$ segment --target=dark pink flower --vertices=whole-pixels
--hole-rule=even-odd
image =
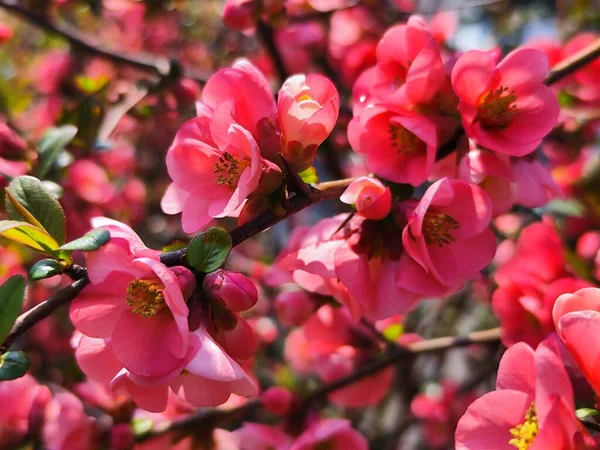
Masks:
[[[461,113],[463,125],[468,136],[479,144],[491,150],[515,156],[522,156],[531,152],[537,148],[541,141],[553,128],[557,122],[559,105],[556,96],[551,89],[543,84],[544,78],[548,70],[548,62],[544,52],[531,48],[520,48],[510,53],[497,65],[490,53],[479,51],[468,51],[459,58],[452,71],[452,85],[460,101],[458,107]]]

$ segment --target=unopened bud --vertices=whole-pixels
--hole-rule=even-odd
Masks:
[[[229,309],[238,312],[247,310],[253,307],[256,303],[258,299],[258,291],[253,281],[241,274],[235,272],[224,270],[218,270],[207,275],[204,280],[203,284],[203,288],[207,295],[214,301],[219,302]]]

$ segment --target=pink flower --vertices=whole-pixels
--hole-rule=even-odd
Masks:
[[[37,89],[44,94],[53,94],[58,93],[62,84],[70,73],[73,65],[73,61],[68,53],[60,50],[53,50],[46,53],[37,61],[34,71],[32,75]]]
[[[48,388],[39,384],[31,375],[27,374],[22,377],[17,379],[0,383],[0,401],[6,407],[0,408],[0,442],[8,448],[12,445],[17,445],[25,436],[30,428],[30,422],[42,417],[35,417],[42,415],[43,407],[50,399],[51,394]]]
[[[444,178],[429,187],[411,215],[403,232],[402,239],[406,253],[441,284],[451,287],[477,277],[479,271],[485,267],[493,258],[496,247],[496,240],[494,234],[488,227],[491,217],[491,206],[489,198],[481,189],[463,181]]]
[[[532,346],[536,346],[549,334],[554,331],[554,325],[552,321],[552,310],[556,300],[561,294],[590,286],[587,282],[574,278],[560,278],[547,285],[530,279],[531,282],[515,280],[504,282],[494,291],[492,298],[492,309],[500,321],[502,333],[501,339],[503,344],[508,347],[522,341]]]
[[[305,322],[311,315],[315,307],[315,303],[309,293],[299,290],[297,291],[289,291],[280,293],[274,300],[274,307],[279,321],[286,326],[298,326]]]
[[[369,177],[360,177],[351,183],[340,197],[341,201],[348,204],[354,204],[358,215],[374,220],[380,220],[387,216],[391,209],[392,203],[392,197],[390,188],[383,185],[379,180]]]
[[[255,24],[253,16],[254,10],[255,9],[254,0],[227,0],[223,13],[223,23],[230,29],[238,31],[244,31],[253,28]]]
[[[579,367],[597,395],[600,395],[600,347],[596,338],[600,329],[600,289],[590,287],[578,290],[573,293],[566,293],[560,296],[555,303],[552,315],[559,336],[577,363]]]
[[[92,221],[94,227],[107,229],[111,234],[111,241],[99,250],[87,254],[87,268],[91,283],[71,304],[70,317],[76,328],[88,337],[108,339],[115,357],[130,372],[143,377],[159,377],[168,375],[184,366],[190,350],[189,340],[187,299],[194,290],[195,282],[193,274],[183,267],[169,269],[160,262],[157,252],[146,247],[132,229],[121,223],[105,218],[97,218]],[[104,368],[98,365],[98,373],[87,373],[90,378],[106,382],[103,376]],[[84,351],[80,345],[77,351]]]
[[[562,197],[561,191],[557,184],[555,183],[547,169],[537,159],[529,160],[522,158],[518,158],[513,162],[512,167],[515,183],[514,187],[515,193],[515,203],[528,208],[536,208],[544,205],[556,197]]]
[[[83,405],[79,399],[69,392],[64,391],[56,393],[48,405],[45,412],[45,422],[42,430],[45,447],[49,450],[85,450],[91,448],[93,433],[92,419],[85,414]]]
[[[163,198],[161,204],[163,211],[168,214],[183,212],[182,225],[185,232],[192,233],[205,227],[212,219],[235,215],[236,211],[242,206],[245,199],[258,189],[263,170],[268,169],[279,171],[272,164],[261,158],[259,148],[253,137],[248,131],[232,121],[227,104],[222,104],[212,117],[202,116],[189,121],[181,128],[167,154],[167,168],[173,183],[168,189]]]
[[[399,112],[378,106],[371,106],[366,108],[357,116],[353,118],[348,127],[348,139],[354,151],[365,156],[368,169],[384,179],[399,183],[406,183],[416,186],[425,181],[430,174],[434,165],[437,146],[437,136],[435,126],[425,116],[405,111]]]
[[[0,24],[0,44],[3,44],[11,39],[13,35],[13,30],[9,26],[2,24]]]
[[[458,107],[462,115],[462,120],[467,136],[488,149],[515,156],[522,156],[533,151],[556,124],[558,116],[558,102],[553,91],[542,83],[548,70],[548,62],[544,52],[530,48],[520,48],[510,53],[496,66],[493,56],[488,53],[479,51],[468,51],[459,58],[452,71],[452,85],[460,101]]]
[[[75,162],[69,167],[69,174],[68,183],[72,190],[80,197],[84,200],[93,204],[104,204],[110,202],[117,191],[110,181],[106,172],[101,166],[90,160],[86,160],[82,159]]]
[[[282,387],[274,386],[264,391],[260,398],[266,409],[273,414],[278,415],[282,415],[287,414],[290,410],[295,396],[288,390]]]
[[[573,93],[579,98],[584,101],[596,101],[600,99],[600,83],[597,76],[600,64],[597,59],[592,61],[573,74],[573,77],[579,85],[573,89]],[[564,47],[563,52],[564,57],[567,58],[582,50],[596,41],[599,37],[598,33],[588,32],[576,34]]]
[[[507,350],[501,361],[496,384],[497,390],[486,394],[471,404],[458,424],[455,437],[457,450],[474,450],[485,449],[510,450],[516,447],[522,449],[573,450],[587,448],[583,441],[588,438],[586,431],[582,430],[575,415],[573,393],[569,378],[560,358],[558,345],[555,338],[549,338],[540,344],[536,350],[523,343],[516,344]]]
[[[283,431],[276,427],[253,423],[245,423],[242,427],[233,432],[235,438],[239,446],[239,450],[262,450],[266,449],[281,450],[289,450],[293,439]]]
[[[413,399],[410,405],[411,412],[423,422],[423,436],[428,445],[433,448],[447,448],[453,437],[457,421],[465,412],[467,408],[477,397],[474,393],[460,393],[459,388],[456,384],[450,381],[443,381],[435,388],[429,389],[424,393],[416,395]]]
[[[324,448],[335,450],[368,450],[368,445],[366,439],[357,431],[352,428],[349,420],[337,419],[321,419],[306,430],[294,441],[291,450],[317,450]]]
[[[296,75],[287,79],[278,94],[278,110],[282,133],[285,140],[283,150],[283,155],[299,173],[311,167],[317,148],[329,135],[337,122],[340,102],[339,95],[333,83],[321,75],[312,75]]]
[[[367,330],[357,327],[347,309],[343,308],[334,308],[329,305],[324,305],[300,328],[295,330],[287,336],[285,347],[285,356],[294,369],[302,373],[316,372],[324,382],[332,382],[353,372],[365,361],[371,357],[377,346],[358,348],[352,346],[353,338],[362,332],[369,336]],[[331,394],[328,398],[334,403],[348,407],[355,408],[377,404],[386,396],[393,377],[393,372],[390,368],[357,381]]]
[[[246,277],[238,273],[221,269],[207,275],[204,279],[203,284],[203,289],[212,300],[220,302],[230,310],[238,312],[245,311],[253,307],[258,300],[258,291],[253,281]]]

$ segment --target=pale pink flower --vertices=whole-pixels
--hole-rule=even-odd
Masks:
[[[322,448],[327,448],[333,450],[368,450],[368,443],[364,436],[354,429],[353,429],[349,420],[339,419],[322,419],[312,425],[294,440],[291,450],[318,450]]]
[[[369,177],[360,177],[351,183],[340,197],[341,201],[348,204],[354,204],[358,215],[374,220],[380,220],[387,216],[391,210],[392,204],[392,197],[390,188],[385,186],[379,180]]]
[[[556,96],[551,89],[543,84],[544,78],[548,70],[548,62],[544,52],[530,48],[520,48],[509,53],[497,66],[492,55],[481,51],[468,51],[459,58],[452,71],[452,85],[460,101],[458,107],[461,113],[463,125],[467,135],[479,144],[491,150],[515,156],[522,156],[533,151],[557,123],[559,106]]]
[[[87,268],[91,283],[71,304],[70,316],[76,328],[88,337],[109,339],[114,355],[123,367],[139,376],[150,377],[162,377],[182,368],[190,350],[189,342],[187,297],[193,292],[195,281],[193,274],[183,267],[169,269],[160,262],[157,252],[147,248],[131,228],[121,223],[105,218],[97,218],[92,221],[94,228],[104,228],[112,234],[110,242],[97,251],[87,254]],[[94,373],[86,373],[93,379],[98,379]],[[83,351],[80,344],[78,351]],[[100,373],[104,368],[98,367]]]
[[[510,450],[516,448],[555,450],[576,450],[588,448],[585,442],[589,437],[575,416],[573,390],[569,378],[561,360],[557,341],[554,336],[541,343],[535,351],[525,343],[518,343],[507,350],[501,361],[496,384],[497,390],[486,394],[471,404],[458,424],[455,436],[457,450],[478,450],[483,449]]]
[[[339,95],[333,83],[323,76],[316,74],[310,75],[296,75],[287,79],[278,94],[278,112],[282,133],[284,137],[283,150],[283,155],[291,164],[294,169],[300,172],[309,168],[314,160],[317,148],[329,135],[337,122],[340,102]]]
[[[600,331],[600,289],[589,287],[570,293],[566,293],[557,298],[552,315],[559,336],[575,360],[596,394],[600,396],[600,349],[597,338]]]
[[[425,116],[407,111],[396,111],[377,106],[369,106],[352,119],[348,127],[348,139],[354,151],[365,156],[368,169],[382,178],[399,183],[406,183],[416,186],[425,181],[433,169],[437,147],[437,134],[434,124]]]
[[[460,180],[452,180],[444,178],[429,187],[409,218],[407,225],[404,229],[402,239],[406,253],[441,284],[451,287],[477,277],[479,272],[492,260],[496,249],[496,239],[489,227],[491,216],[491,206],[489,198],[480,188]]]

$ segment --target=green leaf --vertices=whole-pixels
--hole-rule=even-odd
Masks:
[[[211,229],[196,236],[189,244],[186,254],[186,258],[190,265],[199,271],[207,273],[214,271],[224,264],[232,247],[232,242],[231,237],[228,231],[221,227],[212,227]]]
[[[404,332],[404,328],[402,324],[401,323],[397,323],[388,326],[385,328],[382,334],[384,335],[386,339],[390,340],[395,342]]]
[[[8,239],[31,248],[37,251],[48,254],[52,254],[57,250],[59,246],[55,239],[49,235],[46,231],[26,222],[9,220],[0,221],[0,235]]]
[[[44,230],[57,241],[59,245],[65,244],[66,226],[65,216],[60,204],[43,183],[35,177],[27,176],[21,176],[14,179],[10,184],[7,190],[10,196],[7,196],[6,207],[10,218],[14,220],[23,220]],[[22,210],[29,212],[29,215]]]
[[[14,351],[12,352],[8,352],[0,356],[0,381],[5,381],[17,379],[25,375],[31,364],[31,360],[27,354],[21,351]]]
[[[298,174],[301,179],[306,183],[313,184],[315,184],[319,182],[319,180],[316,169],[313,167],[311,167],[303,171]]]
[[[4,282],[0,287],[0,342],[3,342],[10,331],[14,323],[21,311],[23,307],[25,292],[25,280],[23,276],[19,275],[14,275]]]
[[[89,232],[83,236],[77,239],[63,245],[58,250],[63,250],[72,251],[76,250],[85,251],[92,251],[97,250],[104,245],[110,240],[110,235],[108,231],[103,229],[97,229]]]
[[[575,413],[577,418],[580,419],[586,419],[584,418],[596,416],[600,413],[596,410],[591,408],[580,408],[575,411]]]
[[[77,133],[77,128],[72,125],[62,125],[64,126],[50,128],[41,140],[39,144],[39,154],[38,175],[41,179],[47,174],[60,152],[64,150],[66,145],[71,142]]]
[[[560,199],[558,198],[553,200],[546,204],[544,208],[547,212],[551,212],[557,214],[570,217],[577,217],[581,218],[586,216],[587,213],[584,205],[578,201],[574,199]]]
[[[55,260],[49,259],[44,259],[37,262],[33,265],[29,271],[29,275],[30,279],[35,281],[48,278],[62,273],[62,268],[59,262]]]

